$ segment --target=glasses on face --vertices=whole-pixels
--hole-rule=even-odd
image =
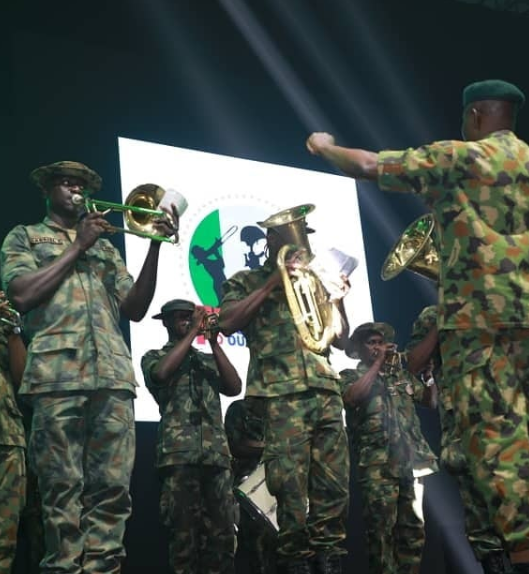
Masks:
[[[85,190],[85,181],[75,178],[68,178],[64,177],[62,178],[58,178],[54,181],[54,185],[61,186],[69,188],[76,187],[80,190]]]

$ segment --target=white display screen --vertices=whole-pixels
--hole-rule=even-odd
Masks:
[[[265,232],[256,223],[281,210],[303,204],[315,204],[315,209],[306,218],[308,225],[317,231],[309,236],[312,251],[317,254],[333,247],[359,260],[359,264],[350,277],[351,289],[344,301],[351,329],[360,324],[372,320],[372,308],[355,180],[346,177],[123,138],[118,139],[123,202],[135,187],[145,184],[155,184],[164,189],[174,188],[186,198],[188,206],[180,221],[180,240],[178,245],[162,244],[156,292],[148,313],[142,322],[130,324],[131,349],[136,376],[140,385],[136,402],[136,419],[140,421],[159,421],[158,407],[145,386],[140,366],[141,358],[146,351],[163,347],[167,340],[167,333],[161,322],[152,318],[169,299],[181,298],[214,308],[218,306],[221,282],[241,269],[249,269],[264,262]],[[248,352],[242,334],[236,334],[228,338],[219,335],[220,345],[239,372],[244,384],[248,361]],[[126,265],[134,278],[138,276],[147,252],[149,240],[125,234]],[[353,364],[344,353],[333,349],[330,360],[337,371]],[[209,344],[199,337],[194,345],[204,352],[210,352]],[[233,398],[222,397],[223,411]]]

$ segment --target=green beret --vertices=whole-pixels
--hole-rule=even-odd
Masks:
[[[393,342],[395,336],[395,332],[392,326],[386,323],[380,322],[370,322],[362,324],[355,329],[347,344],[345,351],[347,356],[354,359],[359,359],[359,352],[361,344],[373,333],[379,333],[387,344]]]
[[[484,81],[476,82],[469,85],[463,90],[463,108],[472,103],[477,101],[490,100],[496,100],[513,102],[521,108],[525,102],[525,94],[516,86],[508,82],[501,80],[486,80]]]
[[[193,302],[181,299],[175,299],[165,303],[161,308],[161,312],[151,317],[154,319],[161,319],[165,316],[175,311],[187,311],[192,313],[195,309],[195,305]]]
[[[85,165],[81,163],[73,161],[60,161],[48,165],[39,167],[32,171],[29,176],[32,183],[39,187],[43,188],[49,179],[56,176],[73,176],[83,180],[86,182],[87,191],[94,193],[101,189],[102,179],[97,173]]]

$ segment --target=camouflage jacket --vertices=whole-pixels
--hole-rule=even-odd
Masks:
[[[9,328],[4,323],[0,323],[0,446],[25,446],[25,432],[22,415],[18,407],[16,402],[14,389],[9,371],[8,349],[7,340]]]
[[[527,303],[529,288],[529,219],[527,215],[529,204],[529,146],[515,136],[513,132],[505,130],[492,133],[486,138],[475,142],[443,141],[404,151],[384,151],[379,154],[378,167],[378,181],[381,189],[421,194],[435,214],[440,251],[439,308],[438,324],[440,329],[486,329],[529,327],[529,307]]]
[[[103,388],[135,390],[136,384],[129,350],[123,338],[119,325],[119,307],[134,283],[116,249],[107,239],[100,239],[80,258],[51,298],[30,311],[23,317],[24,331],[29,340],[27,363],[20,391],[21,395],[54,391],[91,390]],[[10,282],[17,277],[44,267],[58,257],[75,240],[75,231],[61,228],[47,217],[43,222],[35,225],[15,227],[5,238],[0,255],[4,291],[8,292]]]
[[[162,349],[148,351],[142,358],[141,365],[147,387],[159,405],[161,419],[158,429],[157,452],[157,467],[161,467],[182,464],[204,464],[230,468],[230,455],[225,432],[223,425],[219,390],[221,382],[213,355],[205,354],[191,347],[183,363],[177,371],[168,385],[157,385],[152,379],[151,373],[158,363],[173,347],[174,343],[169,341]]]
[[[251,322],[242,331],[245,336],[250,355],[246,387],[246,396],[257,396],[270,397],[302,392],[312,387],[339,393],[339,376],[330,365],[328,354],[320,355],[308,350],[299,336],[282,287],[278,287],[264,302]],[[275,270],[268,259],[263,266],[257,269],[240,271],[223,284],[223,298],[221,304],[220,318],[222,319],[222,308],[225,303],[244,299],[262,285]]]
[[[397,477],[414,471],[437,470],[435,456],[421,432],[420,423],[414,404],[422,399],[424,387],[417,379],[403,370],[400,375],[378,375],[367,398],[353,407],[346,405],[346,415],[347,427],[351,438],[354,455],[359,466],[384,465],[389,476]],[[346,369],[340,372],[344,391],[349,384],[353,384],[367,372],[368,366],[360,362],[356,369]]]

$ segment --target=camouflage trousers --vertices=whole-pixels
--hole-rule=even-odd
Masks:
[[[442,417],[441,462],[444,467],[456,480],[462,503],[464,512],[466,536],[478,561],[482,561],[488,554],[504,551],[502,539],[496,532],[490,518],[483,498],[474,483],[472,476],[468,470],[467,459],[461,447],[461,440],[455,431],[454,413],[450,410],[443,413]]]
[[[10,574],[13,561],[15,557],[16,550],[19,521],[25,502],[25,495],[26,473],[24,448],[17,446],[2,446],[0,448],[0,574]]]
[[[41,564],[41,574],[114,574],[119,572],[121,562],[125,554],[122,542],[125,529],[125,522],[131,511],[129,486],[135,451],[135,432],[132,396],[128,391],[99,390],[90,392],[59,392],[32,396],[33,416],[29,445],[29,463],[37,475],[42,507],[45,541],[45,554]]]
[[[341,546],[346,537],[346,526],[349,498],[349,456],[348,443],[342,415],[343,403],[340,395],[322,390],[312,389],[303,393],[263,399],[266,403],[265,428],[265,447],[262,459],[265,463],[266,481],[269,492],[277,498],[278,544],[278,561],[283,562],[312,556],[317,553],[340,554],[346,553]]]
[[[527,401],[529,385],[529,330],[506,330],[493,332],[485,331],[466,332],[441,331],[440,338],[443,363],[443,382],[451,397],[454,408],[456,433],[461,437],[461,445],[467,459],[469,475],[488,510],[489,520],[511,553],[529,550],[529,441]]]
[[[214,466],[186,464],[162,468],[162,485],[160,503],[160,514],[162,523],[170,529],[169,548],[169,558],[173,574],[234,574],[235,530],[235,503],[232,489],[233,485],[231,469]]]
[[[424,524],[422,518],[422,509],[415,509],[414,504],[416,496],[415,485],[420,479],[413,479],[411,468],[408,476],[398,477],[388,477],[381,464],[358,467],[358,480],[362,501],[362,511],[367,541],[370,574],[419,574],[425,539]],[[420,517],[416,511],[421,512]]]

